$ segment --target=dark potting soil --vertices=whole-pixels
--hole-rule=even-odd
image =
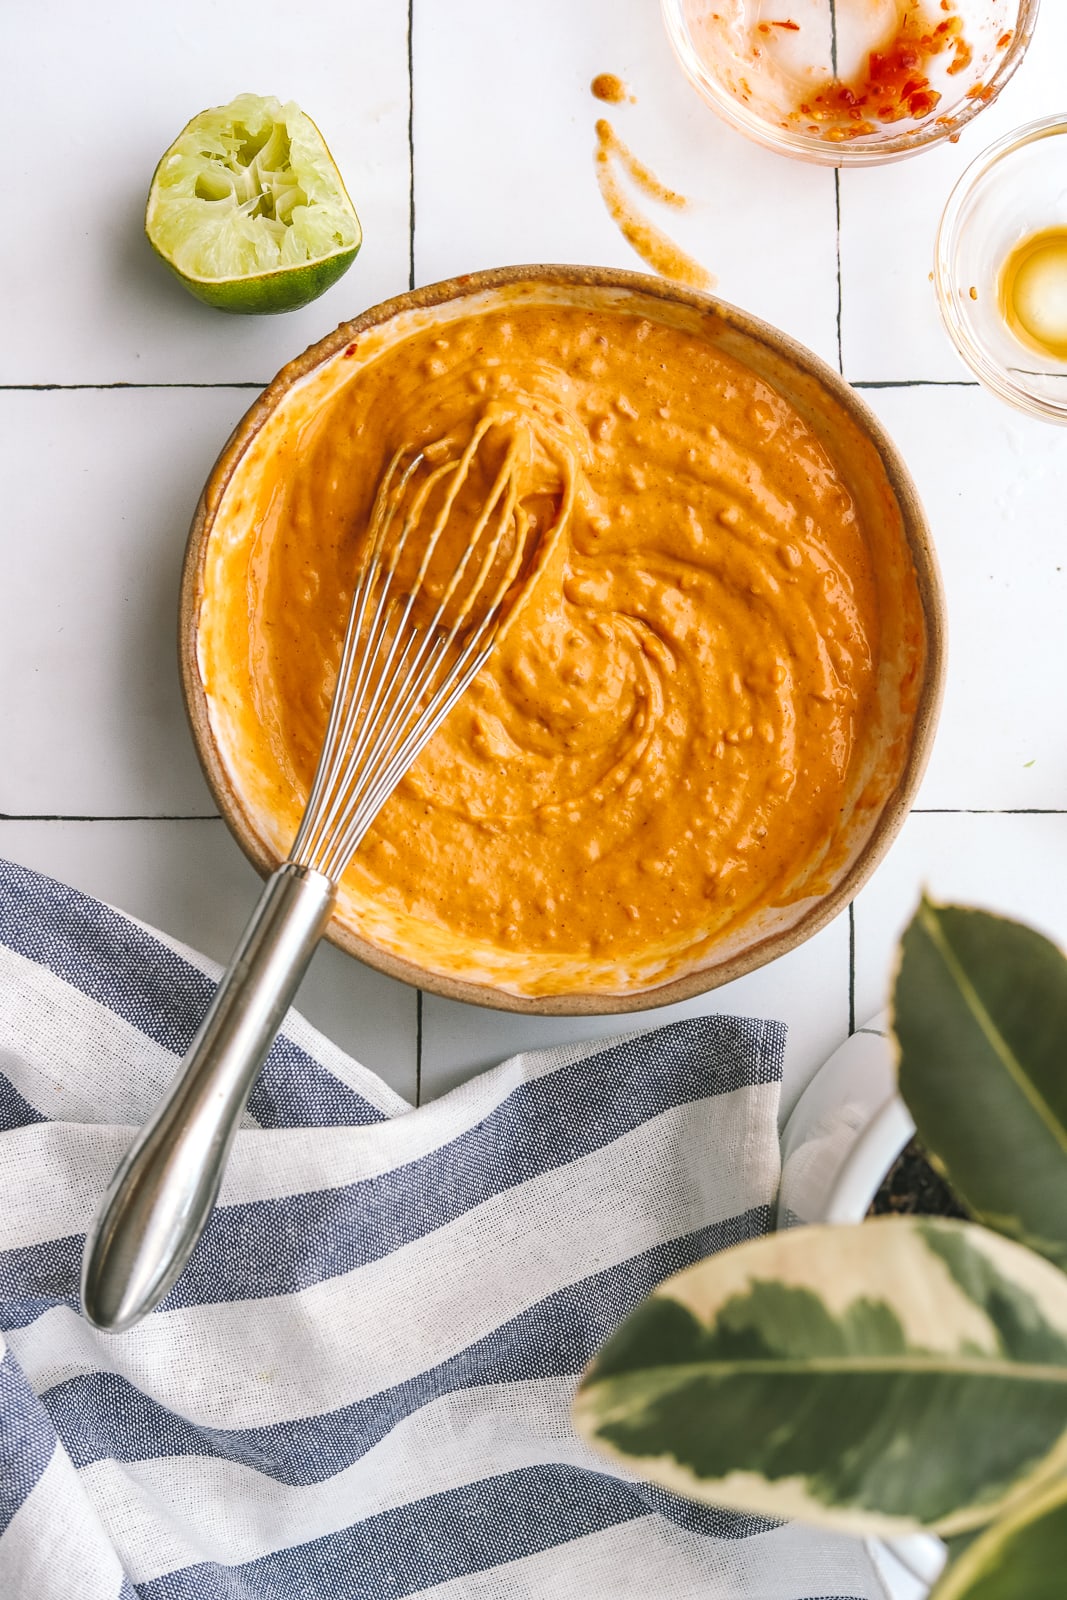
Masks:
[[[867,1216],[892,1215],[921,1215],[971,1220],[971,1213],[963,1206],[947,1183],[932,1167],[917,1138],[913,1138],[900,1154],[886,1175],[869,1208]]]

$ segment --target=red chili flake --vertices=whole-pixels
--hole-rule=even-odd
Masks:
[[[795,20],[787,20],[783,21],[773,21],[772,25],[785,30],[794,31],[800,31],[800,26]]]
[[[973,58],[973,52],[965,40],[959,40],[956,46],[956,52],[953,60],[948,66],[947,71],[949,75],[956,75],[970,65]]]
[[[344,357],[350,357],[356,354],[357,348],[357,342],[353,342],[348,345],[344,351]]]
[[[950,71],[960,72],[971,58],[970,48],[962,36],[962,21],[953,11],[951,0],[942,0],[942,11],[949,13],[937,25],[922,15],[922,0],[902,0],[897,34],[879,50],[869,53],[863,70],[847,82],[836,79],[797,108],[797,116],[823,125],[823,137],[837,141],[856,138],[873,129],[870,118],[889,125],[905,118],[925,119],[942,97],[930,87],[929,62],[948,51],[954,52]]]
[[[1002,49],[1006,49],[1011,43],[1014,36],[1013,31],[1007,31],[997,40],[997,48]]]

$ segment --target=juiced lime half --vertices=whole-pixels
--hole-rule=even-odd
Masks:
[[[245,94],[223,107],[207,110],[192,119],[161,159],[153,176],[144,223],[150,244],[192,294],[218,309],[241,313],[276,313],[302,306],[326,290],[348,269],[362,241],[361,226],[339,173],[316,126],[294,103],[283,105],[274,98]]]

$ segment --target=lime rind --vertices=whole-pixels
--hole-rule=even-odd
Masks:
[[[242,311],[289,310],[317,296],[345,271],[361,245],[360,225],[339,173],[315,124],[293,103],[283,105],[272,97],[241,95],[229,105],[204,112],[190,122],[159,163],[152,184],[146,215],[146,233],[155,250],[194,294],[224,309]]]

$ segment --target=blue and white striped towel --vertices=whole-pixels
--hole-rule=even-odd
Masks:
[[[877,1595],[877,1583],[858,1543],[696,1507],[616,1473],[574,1438],[568,1412],[577,1374],[619,1319],[661,1278],[708,1253],[767,1229],[778,1180],[776,1117],[783,1035],[780,1025],[705,1017],[642,1036],[518,1056],[443,1099],[415,1111],[293,1014],[257,1085],[213,1222],[163,1309],[123,1336],[100,1336],[78,1316],[77,1284],[84,1229],[114,1165],[171,1074],[208,1001],[216,968],[99,903],[21,868],[0,863],[0,1317],[7,1345],[0,1368],[0,1593],[4,1600],[377,1600],[420,1593],[445,1600],[517,1600],[576,1595],[585,1600],[800,1600]]]

